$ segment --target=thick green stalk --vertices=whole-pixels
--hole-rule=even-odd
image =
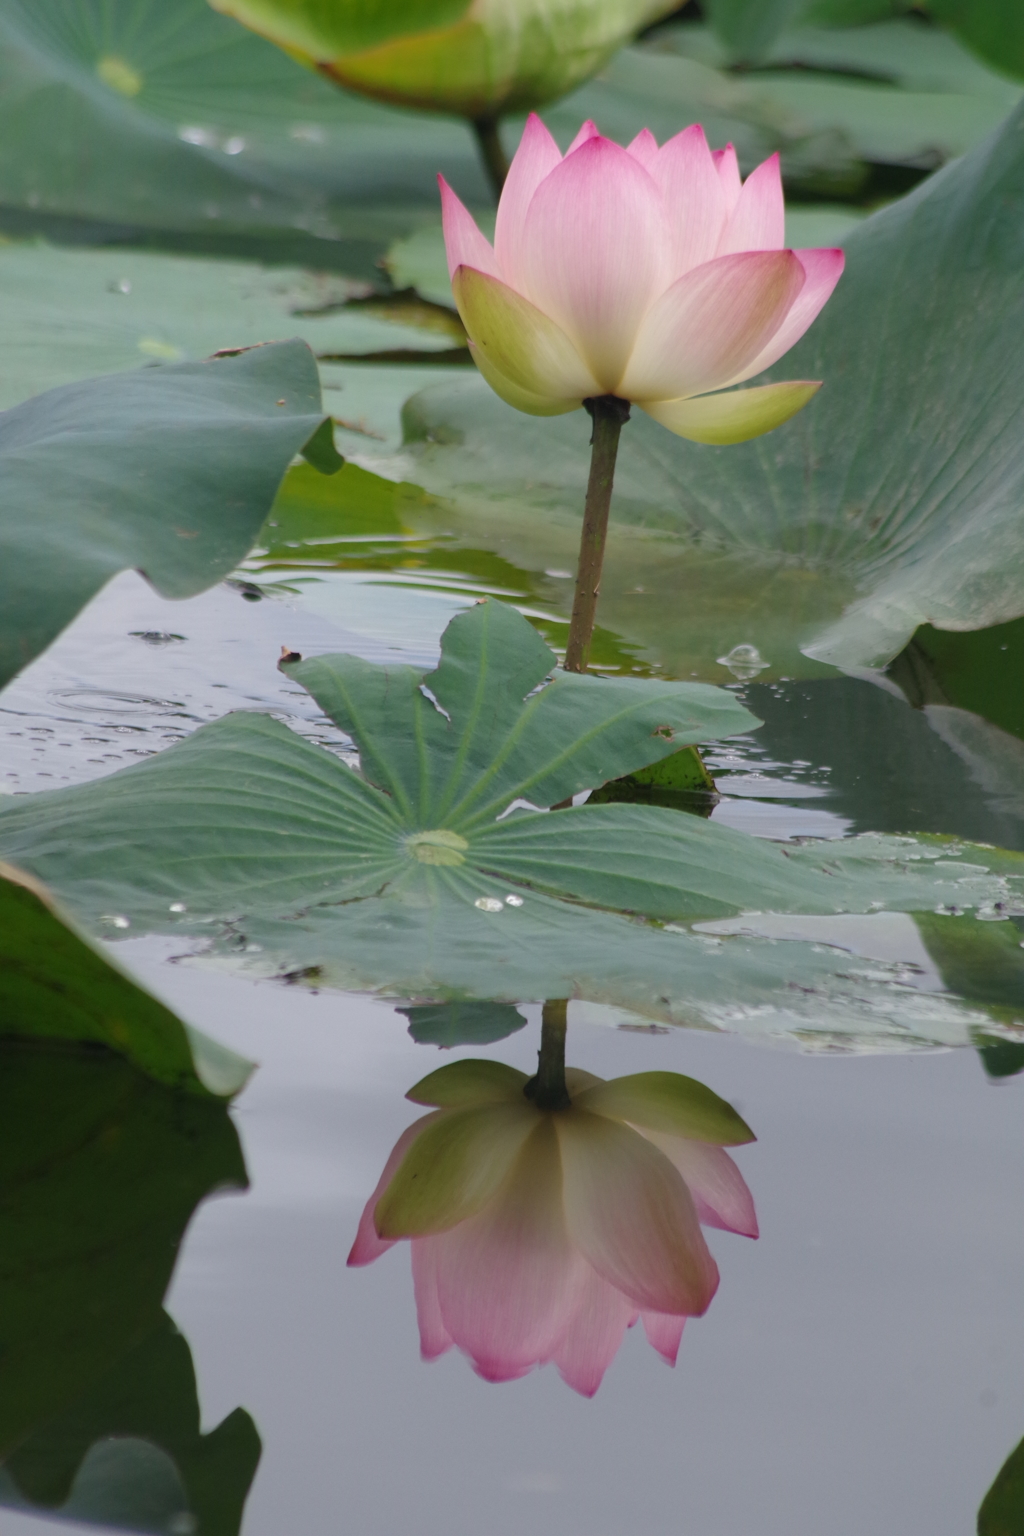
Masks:
[[[583,402],[593,421],[591,466],[586,497],[573,607],[566,653],[563,665],[567,671],[585,672],[587,668],[599,592],[620,431],[630,414],[629,402],[610,395],[587,399]]]
[[[497,202],[500,197],[509,168],[509,162],[503,147],[496,118],[481,118],[473,121],[472,125],[477,142],[479,152]]]
[[[567,1108],[570,1101],[565,1079],[565,1044],[567,1028],[567,999],[544,1001],[542,1013],[541,1047],[538,1056],[538,1072],[526,1085],[524,1092],[541,1109],[551,1111]]]

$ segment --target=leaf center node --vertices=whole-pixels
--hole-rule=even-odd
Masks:
[[[467,841],[459,835],[446,829],[435,829],[412,834],[405,839],[406,847],[414,857],[424,863],[436,865],[459,865],[465,862],[464,855],[469,846]]]

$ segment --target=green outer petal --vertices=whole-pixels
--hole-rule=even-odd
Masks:
[[[554,416],[567,413],[580,408],[580,402],[555,400],[537,395],[521,389],[499,372],[474,343],[470,342],[470,350],[480,374],[493,391],[504,401],[520,412],[536,416]]]
[[[554,321],[508,285],[471,267],[461,265],[455,272],[451,285],[459,312],[473,345],[502,376],[529,395],[578,405],[583,399],[602,392],[569,337]]]
[[[704,1085],[684,1075],[663,1071],[651,1071],[614,1079],[585,1090],[574,1098],[575,1107],[652,1130],[720,1146],[739,1145],[756,1140],[754,1134],[732,1107]]]
[[[443,1114],[414,1140],[390,1184],[375,1206],[374,1221],[379,1237],[386,1239],[420,1236],[447,1230],[481,1211],[495,1197],[529,1134],[537,1125],[538,1113],[522,1096],[517,1104],[491,1103]]]
[[[717,445],[738,444],[772,431],[786,422],[806,405],[821,386],[819,381],[788,381],[744,390],[732,391],[671,401],[647,402],[641,406],[652,418],[678,435],[695,442]]]
[[[510,1100],[517,1101],[522,1098],[522,1090],[528,1080],[525,1074],[499,1061],[472,1058],[449,1063],[425,1077],[405,1095],[412,1103],[452,1109]]]

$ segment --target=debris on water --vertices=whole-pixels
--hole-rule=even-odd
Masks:
[[[129,631],[131,638],[137,638],[146,644],[152,646],[162,646],[177,642],[185,642],[186,636],[172,632],[149,630]]]

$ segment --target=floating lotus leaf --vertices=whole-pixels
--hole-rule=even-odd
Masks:
[[[230,715],[141,764],[84,786],[18,798],[0,811],[0,852],[48,880],[81,918],[100,931],[190,933],[261,971],[438,1002],[580,996],[665,1021],[862,1046],[970,1043],[980,1027],[1016,1039],[1024,1010],[959,1000],[946,986],[909,913],[942,909],[970,932],[989,932],[973,913],[1009,926],[1022,907],[1023,856],[950,839],[874,835],[780,846],[677,811],[618,803],[538,810],[695,742],[743,730],[754,723],[731,695],[699,685],[554,672],[551,652],[515,610],[489,601],[452,620],[433,673],[335,655],[283,664],[359,747],[359,770],[258,712]],[[111,928],[110,913],[120,914],[129,928]]]

